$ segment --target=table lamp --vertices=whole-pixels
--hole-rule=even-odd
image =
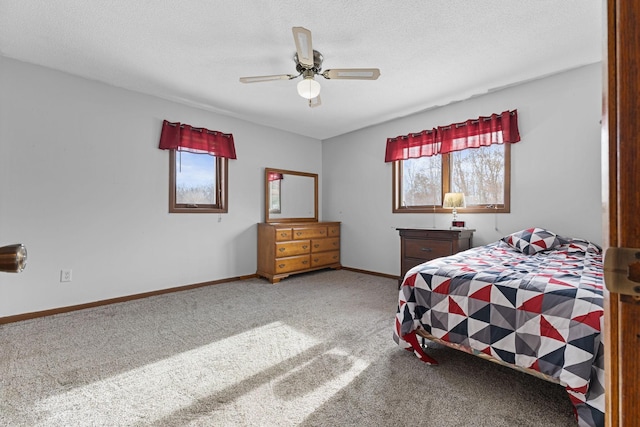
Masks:
[[[454,227],[464,227],[466,222],[457,220],[457,208],[463,208],[466,206],[464,193],[445,193],[443,203],[443,208],[452,208],[453,218],[451,226]]]

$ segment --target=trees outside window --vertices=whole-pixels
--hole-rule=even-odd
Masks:
[[[227,159],[206,153],[196,153],[185,151],[170,150],[170,201],[169,212],[174,213],[227,213]]]
[[[494,144],[478,148],[470,148],[445,154],[400,160],[393,162],[393,213],[412,212],[447,212],[451,210],[442,208],[443,194],[449,192],[460,192],[465,194],[466,207],[458,209],[459,212],[479,213],[486,212],[510,212],[510,144]]]

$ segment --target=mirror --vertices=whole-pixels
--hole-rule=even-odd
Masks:
[[[265,168],[265,222],[269,223],[288,222],[318,222],[318,174],[270,168]]]

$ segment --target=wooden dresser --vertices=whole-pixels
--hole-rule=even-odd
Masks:
[[[340,258],[340,222],[309,222],[305,223],[258,223],[258,262],[257,275],[267,278],[273,284],[290,275],[325,268],[341,269]]]
[[[400,285],[407,271],[415,266],[430,260],[454,254],[472,247],[472,239],[475,229],[427,229],[405,228],[398,228],[401,241],[401,274],[399,280]]]

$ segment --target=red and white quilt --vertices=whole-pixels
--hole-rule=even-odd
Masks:
[[[416,329],[423,329],[435,337],[488,355],[505,363],[535,370],[558,380],[564,385],[575,408],[579,426],[604,426],[603,284],[602,252],[598,246],[585,240],[570,239],[555,248],[528,255],[501,241],[422,264],[406,273],[400,292],[393,339],[402,347],[414,352],[426,363],[438,363],[423,352],[415,335]]]

